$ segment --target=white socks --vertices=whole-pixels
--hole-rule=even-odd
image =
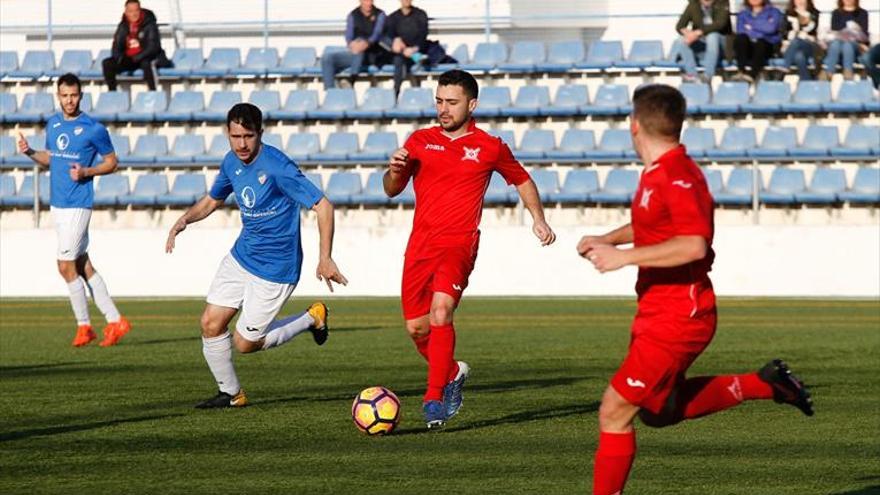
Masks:
[[[307,312],[274,321],[269,325],[268,331],[264,339],[263,350],[282,345],[308,329],[315,323],[314,318]]]
[[[232,337],[228,331],[219,336],[207,338],[202,336],[203,344],[203,354],[211,372],[213,375],[220,391],[235,396],[240,390],[240,384],[235,371],[232,359]]]
[[[90,320],[84,280],[78,276],[74,281],[68,283],[69,296],[73,312],[78,325],[90,325]]]
[[[105,283],[99,273],[95,272],[92,277],[88,280],[87,285],[91,290],[91,294],[98,308],[102,313],[109,324],[120,321],[120,314],[110,296]]]

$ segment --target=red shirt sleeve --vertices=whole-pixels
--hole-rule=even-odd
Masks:
[[[408,156],[407,176],[412,177],[420,159],[419,153],[424,146],[419,144],[421,140],[419,136],[420,132],[416,131],[411,134],[410,135],[405,142],[402,147],[408,151]]]
[[[698,235],[703,237],[710,243],[713,236],[713,203],[705,182],[688,177],[667,177],[662,178],[665,182],[662,188],[662,193],[668,208],[673,229],[676,235]]]
[[[518,160],[514,156],[506,143],[499,138],[494,138],[499,141],[499,150],[498,157],[495,163],[495,170],[498,171],[508,184],[516,186],[520,185],[531,179],[530,176]]]

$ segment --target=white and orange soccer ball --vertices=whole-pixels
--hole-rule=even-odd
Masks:
[[[357,428],[368,435],[383,435],[390,434],[400,421],[400,402],[397,396],[389,390],[379,385],[362,390],[356,397],[352,405],[352,419]]]

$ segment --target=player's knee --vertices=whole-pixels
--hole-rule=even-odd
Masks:
[[[258,343],[252,342],[244,338],[237,332],[236,332],[233,338],[233,342],[235,347],[238,352],[243,354],[255,352],[262,348],[262,342]]]
[[[430,314],[431,324],[442,325],[451,323],[453,319],[454,309],[452,306],[444,304],[436,304],[431,307]]]
[[[75,263],[71,261],[59,260],[57,264],[58,271],[61,277],[63,277],[67,282],[71,282],[76,279],[78,275],[77,270]]]
[[[425,337],[429,332],[429,326],[425,322],[421,321],[406,321],[406,329],[411,339],[419,339]]]
[[[226,329],[220,322],[213,318],[206,312],[202,315],[200,322],[203,337],[215,337],[221,335]]]

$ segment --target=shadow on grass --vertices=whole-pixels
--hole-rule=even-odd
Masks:
[[[851,491],[841,492],[836,492],[829,495],[880,495],[880,485],[872,485],[874,486],[869,486],[859,489]]]
[[[177,414],[153,415],[93,422],[49,427],[28,429],[24,430],[0,433],[0,442],[19,440],[42,436],[50,436],[67,433],[93,430],[111,426],[171,418],[174,417],[183,416],[182,412]]]
[[[90,361],[81,361],[79,362],[70,362],[48,363],[28,365],[6,366],[0,366],[0,377],[9,378],[41,374],[61,373],[67,371],[56,368],[64,368],[78,366],[90,365],[94,363]]]
[[[197,335],[190,335],[190,336],[170,338],[126,342],[122,345],[128,346],[145,345],[153,345],[169,343],[174,343],[188,341],[197,341],[202,339]]]
[[[330,326],[330,334],[341,332],[352,332],[367,331],[378,330],[384,328],[389,328],[384,326],[376,325],[370,326],[344,326],[342,327]]]

